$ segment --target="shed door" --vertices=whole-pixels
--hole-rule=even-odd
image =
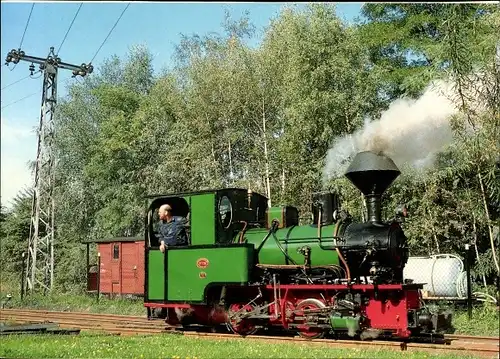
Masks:
[[[116,293],[121,293],[121,280],[120,282],[121,274],[121,255],[122,247],[121,243],[113,243],[111,247],[111,280],[112,284],[111,292],[115,294]]]
[[[122,242],[121,247],[121,289],[123,294],[142,294],[144,290],[138,291],[139,272],[141,271],[138,261],[139,255],[138,246],[136,242]]]

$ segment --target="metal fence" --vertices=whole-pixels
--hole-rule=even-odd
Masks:
[[[474,302],[492,302],[498,304],[498,299],[484,292],[478,292],[473,290],[474,285],[471,270],[474,253],[472,247],[467,244],[464,249],[464,253],[463,257],[453,254],[442,254],[426,256],[410,257],[404,269],[404,279],[410,279],[415,283],[420,283],[424,285],[421,291],[423,300],[429,302],[436,302],[440,301],[453,302],[461,304],[466,304],[469,318],[470,319],[472,315],[472,307]],[[498,277],[497,279],[497,289],[498,287]]]

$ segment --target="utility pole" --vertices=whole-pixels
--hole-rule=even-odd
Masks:
[[[38,133],[38,146],[35,166],[34,189],[30,229],[30,234],[28,242],[28,254],[26,266],[26,292],[43,288],[44,292],[52,290],[54,279],[54,236],[55,232],[54,217],[54,199],[53,195],[55,182],[54,124],[54,118],[57,99],[57,76],[59,68],[73,71],[73,77],[86,75],[92,73],[94,67],[90,64],[74,65],[62,62],[51,47],[48,56],[44,58],[26,55],[24,51],[12,49],[6,56],[6,66],[12,61],[15,65],[21,61],[31,62],[29,69],[32,76],[35,70],[35,64],[39,64],[39,70],[44,73],[40,119]]]

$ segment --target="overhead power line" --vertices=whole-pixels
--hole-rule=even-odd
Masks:
[[[103,46],[104,45],[114,29],[115,28],[125,12],[130,5],[130,3],[128,3],[124,10],[122,12],[113,26],[106,37],[103,42],[98,49],[90,62],[91,63],[93,62],[96,57]]]
[[[73,24],[77,17],[83,4],[84,3],[80,3],[80,5],[76,12],[72,21],[58,49],[56,53],[56,57],[58,55],[73,25]]]
[[[0,89],[3,90],[22,81],[30,77],[32,75],[29,75],[16,81],[5,86]]]
[[[35,92],[20,99],[10,103],[6,105],[1,107],[1,109],[3,109],[10,106],[15,104],[28,98],[37,94],[39,94],[39,92]]]
[[[25,27],[21,40],[19,47],[19,49],[21,49],[24,39],[31,17],[35,3],[33,3],[31,8],[30,11]],[[13,64],[15,65],[11,68],[8,69],[11,71],[12,71],[16,68],[17,64]]]
[[[35,3],[33,3],[31,8],[27,22],[23,33],[21,41],[19,46],[19,50],[21,48],[23,43],[26,32],[28,27],[33,10]]]
[[[18,80],[7,85],[1,88],[1,90],[3,90],[20,82],[24,80],[29,78],[33,78],[32,76],[37,73],[41,72],[41,70],[37,70],[34,74],[31,74]],[[36,79],[40,77],[35,78]]]

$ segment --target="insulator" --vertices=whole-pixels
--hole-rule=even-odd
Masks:
[[[35,70],[35,65],[32,63],[29,67],[29,71],[30,71],[32,75]]]

